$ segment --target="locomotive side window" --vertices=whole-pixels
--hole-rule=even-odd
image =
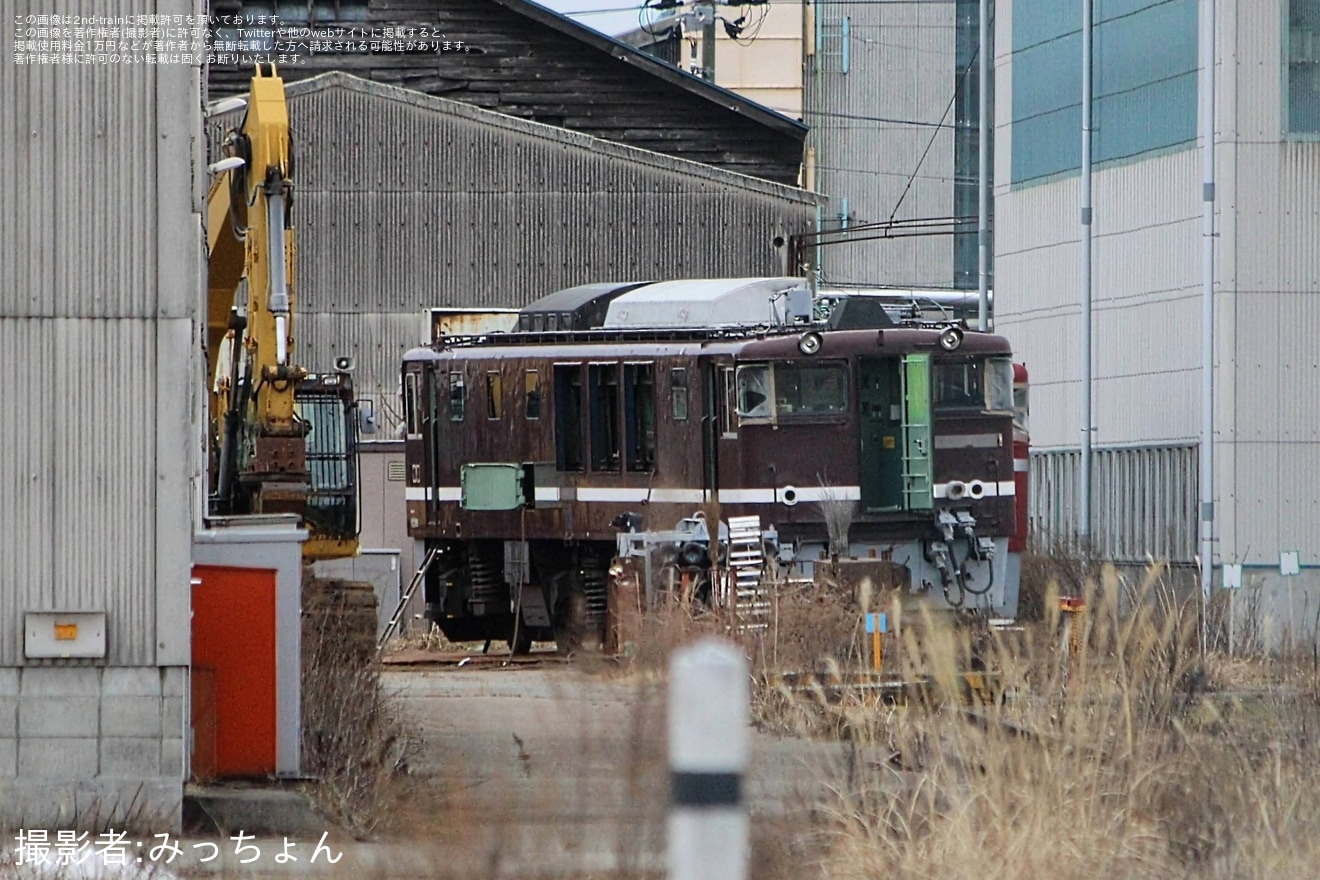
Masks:
[[[502,375],[497,371],[488,371],[486,375],[487,407],[487,418],[491,420],[502,420]]]
[[[417,392],[418,374],[410,372],[405,375],[404,392],[404,401],[406,428],[408,435],[419,435],[421,431],[420,416],[417,398]]]
[[[541,396],[539,371],[534,369],[525,370],[524,377],[525,403],[525,418],[529,420],[539,419],[541,408]]]
[[[686,421],[688,417],[688,374],[686,368],[671,368],[670,373],[670,394],[672,418],[676,421]]]
[[[463,421],[465,413],[465,385],[464,376],[461,371],[451,371],[449,375],[450,401],[450,417],[452,421]]]
[[[848,406],[847,368],[843,363],[789,363],[777,363],[774,368],[774,389],[776,397],[775,415],[827,415],[847,412]]]
[[[591,464],[592,471],[619,471],[621,455],[619,429],[619,384],[617,364],[590,364],[588,369],[590,394]]]
[[[656,413],[654,368],[652,363],[633,363],[624,365],[624,412],[626,463],[627,470],[635,472],[647,472],[655,466],[656,438]]]
[[[584,469],[582,375],[581,364],[555,364],[554,369],[554,409],[557,469],[561,471],[580,471]]]
[[[738,387],[735,377],[735,371],[733,367],[723,367],[719,369],[722,375],[724,396],[724,404],[721,410],[721,420],[722,438],[736,438],[737,434],[739,400]]]
[[[1014,373],[1011,357],[993,357],[986,360],[986,408],[991,411],[1004,412],[1011,412],[1015,409],[1014,390]]]
[[[1011,412],[1013,408],[1012,392],[1013,382],[1011,358],[989,358],[984,360],[973,360],[935,363],[932,368],[933,403],[936,409],[969,409]]]
[[[763,364],[737,366],[737,386],[736,409],[737,415],[744,421],[763,419],[770,419],[772,412],[773,391],[770,366]]]

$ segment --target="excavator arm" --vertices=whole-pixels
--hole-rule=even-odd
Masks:
[[[303,555],[310,559],[348,556],[357,553],[356,408],[347,371],[313,376],[295,361],[295,237],[291,217],[293,182],[290,128],[283,82],[272,67],[257,66],[242,126],[229,132],[224,141],[223,175],[212,184],[208,204],[208,268],[207,351],[212,400],[214,459],[210,510],[217,515],[297,512],[310,532]]]

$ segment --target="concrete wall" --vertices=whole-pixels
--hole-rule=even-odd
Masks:
[[[0,86],[0,218],[0,375],[0,519],[5,533],[0,553],[0,823],[72,822],[133,807],[156,818],[151,827],[164,831],[179,825],[183,775],[183,705],[189,656],[189,541],[198,508],[201,373],[196,345],[203,270],[200,212],[204,181],[199,70],[183,64],[17,64],[14,59],[15,23],[37,15],[87,16],[96,10],[68,0],[0,0],[0,38],[5,46]],[[35,660],[26,656],[22,638],[26,612],[92,611],[106,614],[106,656],[90,660]],[[201,15],[203,5],[183,0],[140,0],[115,7],[115,14]]]

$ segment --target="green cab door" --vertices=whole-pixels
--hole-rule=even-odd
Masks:
[[[903,489],[905,506],[911,510],[931,510],[933,506],[932,432],[931,369],[931,355],[927,353],[903,355],[902,383],[903,405],[902,411],[903,455]]]
[[[904,456],[902,402],[898,358],[861,358],[859,362],[858,391],[860,435],[860,483],[861,503],[864,510],[872,511],[901,510],[904,504]]]

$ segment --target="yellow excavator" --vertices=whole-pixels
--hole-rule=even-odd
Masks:
[[[357,408],[351,379],[352,359],[340,358],[331,372],[311,373],[295,359],[295,232],[291,219],[294,186],[290,126],[283,82],[272,65],[259,65],[252,80],[243,122],[223,139],[223,158],[209,166],[215,177],[208,198],[208,312],[207,353],[212,415],[209,513],[213,515],[297,513],[309,533],[302,552],[305,561],[349,557],[358,553]]]

